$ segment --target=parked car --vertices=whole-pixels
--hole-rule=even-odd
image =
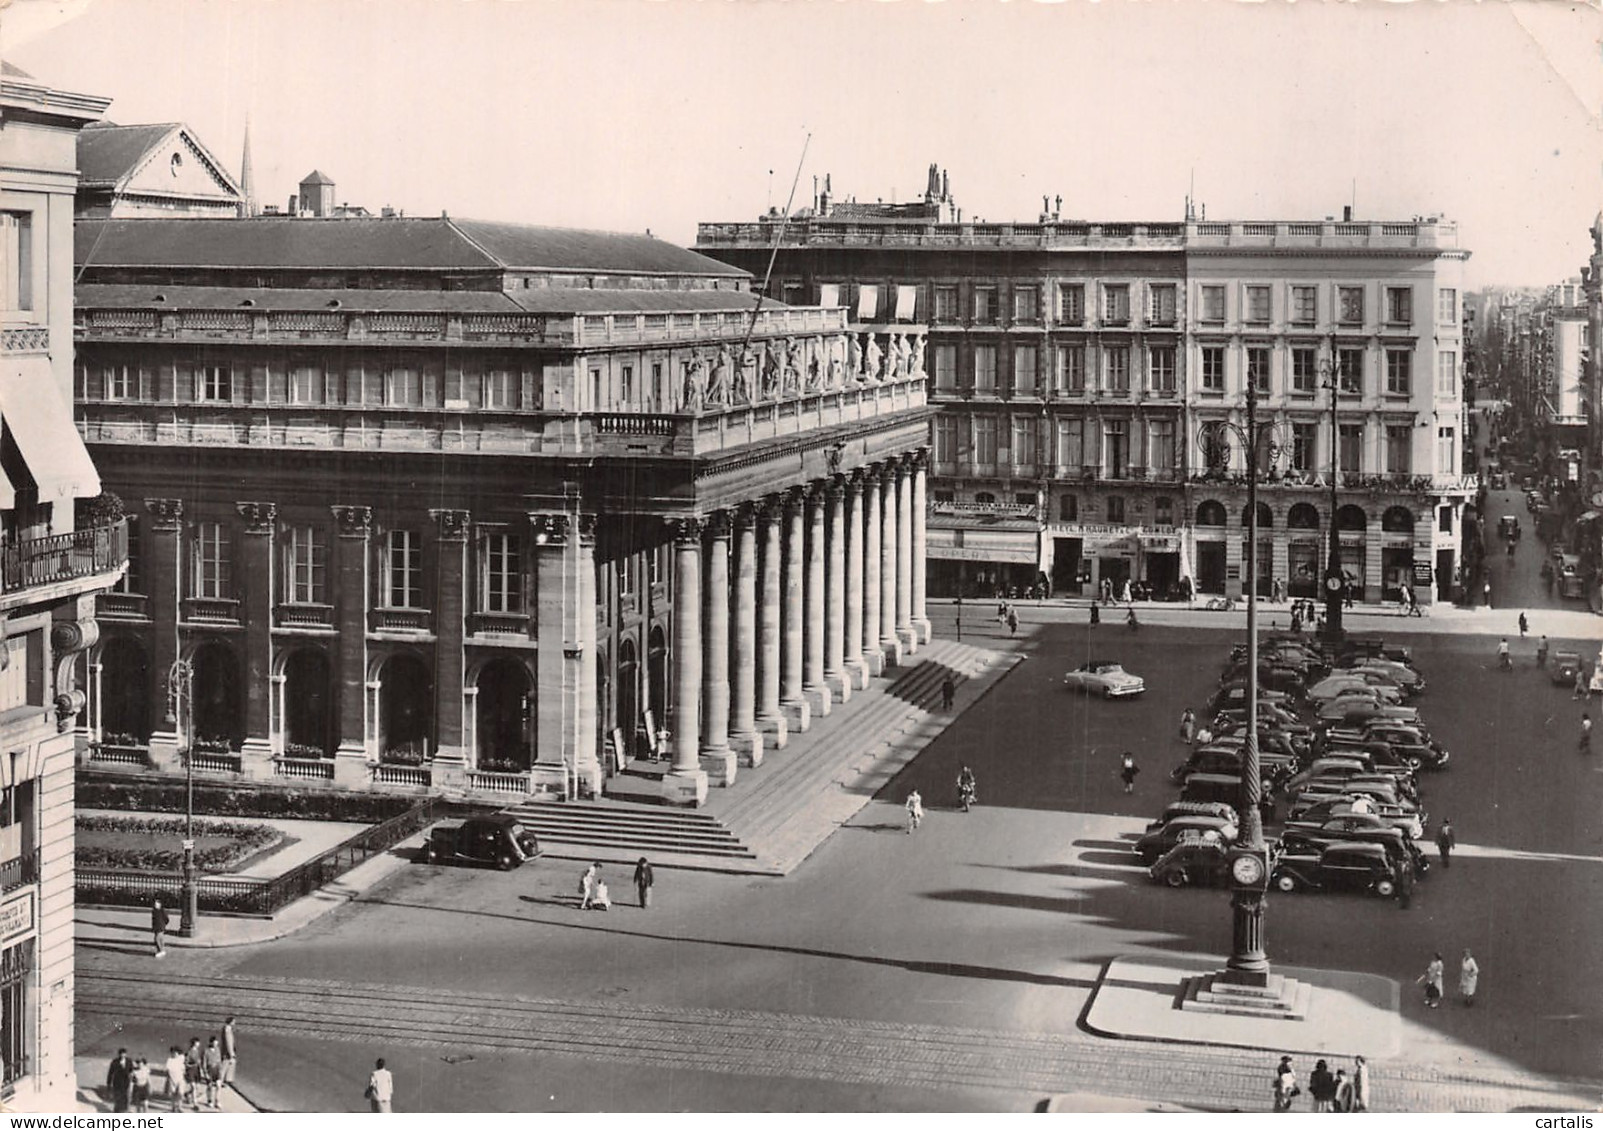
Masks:
[[[1205,714],[1214,715],[1223,710],[1235,708],[1244,708],[1248,684],[1242,680],[1234,680],[1219,687],[1209,699],[1205,708]],[[1264,688],[1258,688],[1259,703],[1282,704],[1288,708],[1292,706],[1290,697],[1284,693]]]
[[[1423,676],[1417,671],[1407,665],[1383,659],[1369,659],[1339,671],[1357,673],[1373,673],[1383,676],[1401,688],[1406,695],[1412,696],[1423,692],[1426,685]]]
[[[1063,681],[1066,688],[1099,695],[1105,699],[1139,695],[1145,691],[1145,684],[1142,678],[1124,670],[1119,663],[1106,660],[1092,660],[1067,673]]]
[[[1308,690],[1308,701],[1322,705],[1344,695],[1362,693],[1387,704],[1400,704],[1403,696],[1402,690],[1396,683],[1377,673],[1353,670],[1335,673],[1318,682]]]
[[[1362,843],[1332,843],[1319,852],[1284,852],[1273,861],[1270,880],[1279,891],[1290,892],[1301,890],[1370,892],[1388,898],[1396,891],[1396,871],[1382,845]]]
[[[1240,773],[1244,752],[1244,744],[1236,746],[1224,746],[1214,745],[1193,751],[1189,758],[1171,771],[1170,781],[1183,782],[1193,774],[1214,774],[1235,775]],[[1260,777],[1274,789],[1295,771],[1297,762],[1291,758],[1265,754],[1260,750]]]
[[[1415,792],[1411,772],[1405,770],[1391,770],[1378,766],[1367,752],[1343,751],[1338,754],[1327,755],[1314,760],[1309,766],[1292,777],[1284,786],[1288,797],[1295,797],[1312,783],[1318,781],[1340,784],[1353,779],[1374,778],[1394,785],[1399,795],[1408,796]]]
[[[1519,540],[1521,536],[1520,524],[1518,518],[1513,515],[1502,515],[1499,520],[1498,532],[1499,536],[1507,540]]]
[[[429,863],[463,863],[493,866],[509,870],[540,854],[537,838],[509,813],[439,823],[434,826],[422,850],[422,861]]]
[[[1417,709],[1411,706],[1381,703],[1365,697],[1346,696],[1338,698],[1319,707],[1315,724],[1351,726],[1364,725],[1374,720],[1386,720],[1413,723],[1419,718]]]
[[[1306,692],[1306,683],[1301,672],[1295,668],[1260,662],[1258,673],[1260,690],[1265,688],[1284,693],[1294,699],[1301,699]],[[1246,679],[1246,663],[1228,665],[1219,679],[1221,684]]]
[[[1177,801],[1169,804],[1157,820],[1149,824],[1145,831],[1150,832],[1157,831],[1174,818],[1182,816],[1209,816],[1221,818],[1231,825],[1238,825],[1237,812],[1232,805],[1220,802],[1201,802]]]
[[[1258,719],[1260,727],[1273,726],[1283,729],[1294,736],[1311,736],[1313,729],[1294,712],[1281,705],[1260,701],[1258,708]],[[1213,715],[1215,730],[1227,724],[1236,727],[1244,726],[1247,717],[1244,703],[1241,707],[1223,709]]]
[[[1295,761],[1300,761],[1308,755],[1311,744],[1308,734],[1293,734],[1276,726],[1260,725],[1258,729],[1258,745],[1261,753],[1280,756]],[[1216,726],[1214,743],[1232,741],[1245,744],[1245,724],[1222,723]]]
[[[1219,817],[1199,816],[1174,817],[1160,829],[1143,834],[1134,844],[1133,851],[1147,864],[1151,864],[1177,844],[1188,834],[1193,837],[1211,835],[1226,844],[1233,843],[1238,835],[1238,826]]]
[[[1311,796],[1305,791],[1288,813],[1285,824],[1287,828],[1300,824],[1322,824],[1330,818],[1355,813],[1355,804],[1361,799],[1365,802],[1365,811],[1373,814],[1389,826],[1403,830],[1412,838],[1424,837],[1426,823],[1419,813],[1402,804],[1385,804],[1358,793],[1342,793],[1326,797]]]
[[[1572,651],[1560,651],[1553,654],[1550,665],[1552,683],[1569,686],[1574,684],[1577,673],[1583,670],[1583,662],[1579,653]]]
[[[1154,881],[1173,887],[1192,885],[1214,886],[1228,881],[1228,849],[1219,838],[1194,838],[1181,841],[1156,861],[1148,871]]]
[[[1356,775],[1345,779],[1333,777],[1312,780],[1293,795],[1287,794],[1291,808],[1337,796],[1367,796],[1375,803],[1393,805],[1410,810],[1418,811],[1422,822],[1428,822],[1428,816],[1421,811],[1417,794],[1409,790],[1395,779],[1382,775]]]
[[[1241,798],[1242,782],[1239,774],[1217,774],[1195,773],[1185,778],[1180,799],[1187,802],[1218,802],[1234,806]]]
[[[1295,855],[1316,853],[1334,844],[1362,843],[1378,845],[1384,849],[1389,862],[1396,868],[1406,863],[1414,872],[1415,878],[1423,878],[1429,867],[1427,860],[1416,844],[1403,830],[1391,827],[1351,825],[1344,827],[1328,822],[1325,828],[1314,829],[1301,826],[1285,828],[1277,845],[1281,852]]]

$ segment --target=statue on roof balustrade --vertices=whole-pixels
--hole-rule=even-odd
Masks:
[[[725,405],[729,403],[731,391],[730,384],[731,373],[730,368],[730,355],[726,345],[719,349],[713,364],[706,395],[708,403],[716,405]]]
[[[811,392],[822,392],[825,387],[826,375],[821,343],[809,338],[806,348],[807,357],[806,362],[806,389]]]
[[[912,352],[909,364],[909,376],[913,378],[921,378],[925,376],[924,361],[927,336],[921,334],[914,337]]]
[[[698,411],[703,405],[706,392],[706,361],[700,354],[696,354],[686,363],[681,402],[681,408],[690,411]]]
[[[762,351],[762,400],[777,400],[781,394],[781,361],[776,343],[771,340],[763,344]]]
[[[897,333],[891,336],[889,355],[887,360],[886,375],[887,380],[904,378],[907,374],[907,366],[909,354],[908,346],[904,335]]]
[[[800,394],[802,377],[800,352],[799,347],[794,338],[787,336],[783,343],[782,391],[783,395]]]
[[[737,364],[729,347],[726,345],[721,348],[720,355],[725,363],[732,366],[734,375],[733,381],[732,404],[751,404],[754,400],[753,382],[751,368],[752,360],[749,354],[743,354]]]
[[[878,335],[871,333],[866,334],[867,341],[865,366],[861,375],[860,380],[872,382],[880,381],[884,355],[878,343]]]
[[[827,356],[826,387],[830,389],[840,389],[843,384],[843,371],[841,358],[842,350],[842,342],[839,337],[829,338],[824,346]]]
[[[847,334],[848,357],[847,374],[854,382],[859,379],[864,363],[862,347],[857,334],[851,333]]]

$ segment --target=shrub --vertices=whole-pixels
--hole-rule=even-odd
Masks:
[[[380,823],[411,808],[408,798],[391,795],[284,787],[276,784],[195,782],[195,813],[223,817],[262,817]],[[125,812],[183,812],[185,808],[185,783],[182,777],[137,776],[80,767],[76,783],[76,805],[82,809],[102,809]]]
[[[75,822],[78,830],[133,834],[151,838],[151,843],[142,845],[103,845],[79,841],[75,849],[75,863],[78,867],[139,871],[171,871],[181,869],[184,855],[180,846],[175,846],[185,832],[186,822],[183,818],[118,815],[79,815]],[[222,843],[196,846],[195,863],[199,871],[227,871],[252,854],[282,841],[283,834],[268,825],[206,820],[196,820],[192,829],[197,838],[224,838]]]

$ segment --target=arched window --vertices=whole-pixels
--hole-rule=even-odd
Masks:
[[[1415,525],[1415,516],[1408,508],[1401,506],[1394,506],[1389,508],[1384,512],[1382,520],[1382,531],[1397,533],[1413,533]]]
[[[1348,531],[1362,531],[1366,529],[1367,523],[1367,517],[1365,512],[1362,508],[1352,504],[1341,506],[1337,513],[1337,526],[1339,530]]]
[[[1226,525],[1226,512],[1224,506],[1216,500],[1206,500],[1198,506],[1196,514],[1196,525],[1203,526],[1221,527]]]
[[[1317,509],[1313,505],[1306,503],[1297,503],[1292,506],[1289,512],[1287,524],[1289,528],[1300,529],[1317,530],[1319,526],[1319,517]]]
[[[1259,530],[1272,529],[1274,524],[1273,510],[1266,504],[1260,502],[1257,507],[1258,513],[1258,526]],[[1242,509],[1242,524],[1245,528],[1249,523],[1249,510],[1246,506]]]

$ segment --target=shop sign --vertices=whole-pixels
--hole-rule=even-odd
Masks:
[[[1413,565],[1413,581],[1416,587],[1427,587],[1434,584],[1433,575],[1433,568],[1430,563],[1415,561]]]
[[[999,562],[1037,564],[1038,556],[1034,549],[1012,549],[997,547],[966,547],[929,545],[926,549],[926,556],[931,559],[944,560],[986,562]]]
[[[32,933],[34,926],[34,899],[35,893],[31,890],[26,890],[0,906],[0,946],[17,938]]]
[[[1055,537],[1078,538],[1083,541],[1083,552],[1089,554],[1093,552],[1112,551],[1118,543],[1128,541],[1130,549],[1134,547],[1141,528],[1114,524],[1054,523],[1049,525],[1049,533]]]
[[[1139,537],[1141,548],[1145,551],[1151,553],[1178,553],[1181,549],[1181,539],[1175,535],[1148,534],[1142,533]]]
[[[1339,540],[1342,545],[1350,545],[1357,546],[1363,544],[1365,537],[1365,533],[1357,531],[1343,531],[1339,533]]]

